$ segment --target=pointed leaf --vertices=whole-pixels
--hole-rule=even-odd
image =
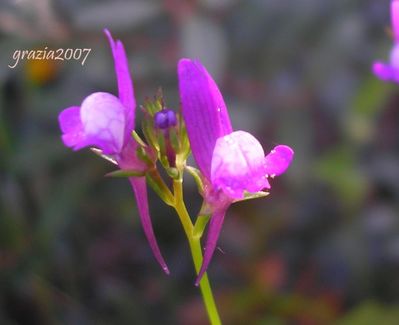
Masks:
[[[253,199],[262,198],[267,196],[271,193],[268,192],[260,191],[254,193],[244,192],[244,198],[240,199],[236,199],[232,202],[237,202],[249,200]]]
[[[95,153],[95,154],[108,161],[116,165],[118,165],[118,163],[113,156],[109,155],[107,155],[103,154],[101,149],[95,148],[90,148],[91,151]]]
[[[137,143],[143,147],[146,147],[147,145],[141,138],[134,129],[132,132],[132,136],[137,142]]]
[[[106,174],[105,176],[108,177],[140,177],[145,176],[145,171],[139,170],[130,170],[120,169]]]

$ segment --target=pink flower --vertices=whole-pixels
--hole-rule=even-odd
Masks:
[[[182,112],[194,158],[204,178],[205,186],[204,195],[206,203],[210,207],[211,215],[203,262],[195,284],[198,285],[209,264],[215,249],[227,208],[235,201],[244,198],[245,193],[255,193],[265,189],[270,189],[268,178],[282,174],[289,166],[293,158],[293,151],[290,147],[283,145],[276,146],[266,157],[261,145],[256,138],[246,131],[233,131],[227,109],[222,96],[215,82],[200,62],[187,59],[181,59],[178,65],[179,87]]]
[[[63,133],[62,138],[64,144],[74,150],[78,150],[85,147],[96,147],[104,154],[112,157],[121,169],[145,171],[146,166],[136,155],[137,144],[131,136],[135,123],[135,111],[136,105],[133,86],[124,47],[120,40],[115,41],[108,30],[104,30],[112,49],[119,92],[118,97],[106,92],[96,92],[86,97],[80,106],[74,106],[67,108],[60,113],[59,118],[60,127]],[[130,177],[129,179],[134,191],[141,221],[144,231],[155,257],[165,272],[169,274],[168,268],[161,254],[154,234],[149,212],[146,182],[145,177]]]

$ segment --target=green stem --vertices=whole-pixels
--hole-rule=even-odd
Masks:
[[[193,236],[196,238],[201,238],[205,229],[206,226],[210,218],[210,216],[208,215],[199,215],[194,225]]]
[[[183,197],[182,180],[175,180],[173,183],[175,202],[175,209],[180,219],[189,242],[189,244],[196,272],[198,275],[203,259],[200,240],[201,236],[194,236],[194,227],[184,203]],[[206,272],[202,278],[199,285],[207,313],[211,324],[214,325],[219,325],[221,322],[207,274]],[[202,225],[205,227],[206,223]]]

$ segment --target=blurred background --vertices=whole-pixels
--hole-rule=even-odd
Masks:
[[[74,152],[62,145],[56,116],[66,107],[80,104],[84,97],[94,91],[117,92],[111,52],[102,31],[105,26],[126,45],[138,104],[162,86],[168,107],[178,108],[176,65],[180,57],[199,58],[217,81],[229,108],[234,128],[254,133],[268,152],[278,142],[295,148],[295,160],[287,173],[272,182],[272,191],[269,197],[233,205],[230,209],[209,272],[224,324],[399,324],[399,304],[399,86],[382,83],[370,73],[372,60],[387,58],[391,46],[389,0],[194,0],[188,1],[0,0],[0,324],[207,324],[199,292],[193,284],[195,276],[187,244],[176,215],[150,191],[149,196],[154,226],[162,252],[172,273],[166,277],[153,257],[139,223],[135,201],[127,180],[103,178],[115,168],[88,150]],[[14,50],[41,49],[92,48],[84,65],[79,61],[21,61],[12,68]],[[200,200],[192,179],[187,175],[185,184],[186,198],[192,215],[198,211]]]

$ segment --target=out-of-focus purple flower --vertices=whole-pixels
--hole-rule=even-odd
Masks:
[[[373,63],[372,69],[375,75],[379,78],[384,81],[391,81],[399,83],[399,0],[391,0],[391,12],[392,30],[394,38],[394,44],[392,49],[390,53],[389,61],[388,63],[377,61]]]
[[[212,213],[210,221],[203,262],[196,281],[197,286],[207,268],[214,252],[227,208],[236,200],[243,199],[246,193],[253,193],[266,189],[270,189],[268,178],[282,174],[289,166],[293,158],[293,151],[290,147],[283,145],[276,146],[266,157],[262,147],[256,138],[244,131],[233,131],[227,109],[222,96],[215,82],[200,62],[187,59],[181,59],[178,65],[179,87],[182,112],[194,158],[205,180],[204,197]]]
[[[118,89],[118,97],[106,92],[96,92],[85,98],[80,106],[74,106],[67,108],[60,113],[59,118],[60,127],[63,133],[62,138],[65,145],[75,150],[90,146],[100,149],[102,153],[113,158],[121,169],[130,170],[140,170],[145,171],[146,166],[136,155],[137,144],[130,135],[135,126],[135,111],[136,105],[133,87],[124,46],[120,40],[114,40],[108,30],[104,30],[110,44],[114,60]],[[134,191],[141,221],[144,231],[154,255],[166,273],[170,273],[161,254],[154,234],[149,212],[145,177],[130,177],[129,179]]]

